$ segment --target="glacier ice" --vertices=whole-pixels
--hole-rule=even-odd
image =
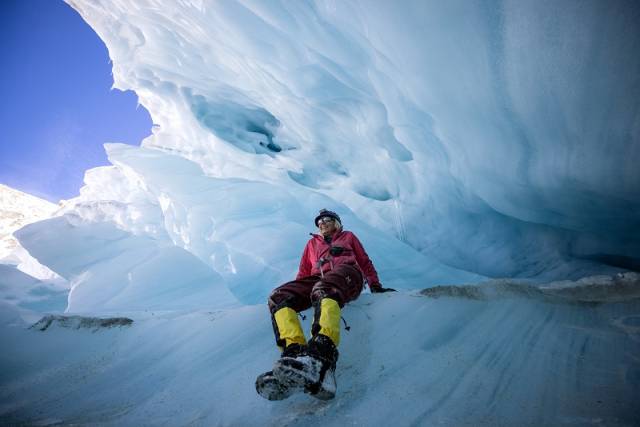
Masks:
[[[175,4],[166,11],[143,3],[70,1],[107,44],[113,64],[114,87],[135,90],[155,122],[153,133],[139,148],[106,146],[112,166],[88,171],[80,197],[67,204],[64,215],[90,222],[109,222],[141,239],[146,235],[161,246],[178,246],[205,263],[241,303],[260,303],[271,287],[291,277],[313,213],[323,206],[345,211],[349,228],[366,233],[365,242],[389,285],[405,289],[440,283],[476,282],[484,277],[521,277],[540,282],[618,272],[638,266],[640,211],[637,129],[638,55],[627,55],[640,45],[640,34],[633,21],[638,8],[626,3],[610,9],[592,1],[584,8],[573,2],[543,6],[506,1],[493,4],[456,2],[444,5],[407,2],[400,8],[381,2],[373,7],[360,3],[225,2],[224,7],[206,2]],[[76,295],[93,276],[74,270]],[[588,32],[595,19],[602,31]]]
[[[29,254],[67,280],[71,287],[64,316],[44,331],[24,329],[24,311],[34,295],[11,293],[20,303],[0,301],[0,339],[13,345],[0,354],[0,423],[50,424],[344,425],[349,422],[376,425],[638,425],[637,398],[640,391],[638,277],[640,242],[640,10],[636,1],[402,1],[238,1],[68,0],[107,44],[113,66],[114,88],[134,90],[154,121],[153,134],[136,147],[111,142],[105,146],[111,166],[88,170],[79,197],[65,202],[55,218],[26,226],[14,234]],[[362,296],[342,312],[352,326],[340,348],[337,400],[323,404],[299,395],[277,406],[256,397],[252,381],[278,357],[264,301],[272,287],[293,277],[314,216],[321,207],[339,211],[346,227],[360,236],[384,283],[400,293]],[[131,327],[93,330],[64,328],[65,318],[78,323],[107,316],[133,318]],[[9,267],[5,289],[16,290],[19,283],[40,284]]]
[[[106,43],[113,63],[114,87],[135,90],[156,124],[153,135],[143,142],[143,147],[172,153],[197,163],[208,177],[247,179],[321,193],[352,209],[362,220],[447,265],[491,277],[526,277],[544,281],[638,268],[640,248],[640,195],[638,103],[640,98],[640,49],[639,9],[634,2],[619,2],[614,8],[597,1],[552,3],[520,2],[404,2],[401,8],[390,2],[318,2],[312,3],[233,1],[224,3],[186,2],[159,9],[150,2],[69,0]]]
[[[100,170],[100,176],[110,176],[110,189],[101,193],[92,183],[84,187],[80,199],[67,204],[62,216],[24,227],[15,234],[30,252],[71,283],[68,311],[75,312],[125,310],[162,307],[166,309],[190,308],[223,307],[236,301],[246,304],[264,303],[271,289],[295,276],[302,251],[311,229],[317,206],[332,206],[336,202],[318,193],[309,193],[303,189],[238,178],[218,178],[206,176],[198,164],[173,153],[121,144],[110,144],[105,147],[114,168]],[[481,276],[444,266],[389,235],[376,231],[343,207],[341,213],[344,223],[361,237],[387,285],[401,289],[409,289],[445,281],[456,283],[481,280]],[[107,200],[83,200],[87,193]],[[186,302],[171,293],[171,289],[185,294]],[[109,199],[127,193],[125,202]]]

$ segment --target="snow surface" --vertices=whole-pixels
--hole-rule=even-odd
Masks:
[[[125,425],[280,426],[371,425],[514,426],[573,425],[635,426],[640,418],[637,397],[640,390],[640,299],[610,303],[585,303],[569,297],[561,301],[545,301],[518,291],[481,299],[445,296],[430,299],[417,293],[367,294],[347,306],[343,313],[352,329],[344,334],[337,374],[338,394],[334,401],[319,401],[301,393],[283,402],[268,402],[254,392],[255,376],[269,368],[277,356],[266,306],[247,306],[231,309],[178,312],[153,311],[124,313],[134,321],[129,327],[95,319],[75,319],[52,321],[44,332],[39,324],[32,329],[0,328],[0,339],[14,344],[0,354],[0,398],[1,402],[0,423],[21,422],[33,425]],[[616,279],[638,289],[640,274]],[[309,315],[304,328],[309,331]]]
[[[12,266],[0,271],[3,289],[12,289],[11,300],[0,301],[0,339],[9,346],[0,353],[0,424],[159,425],[598,425],[631,426],[640,424],[636,397],[640,392],[640,277],[625,270],[640,266],[640,54],[640,9],[635,2],[562,1],[337,2],[237,1],[68,0],[106,43],[113,65],[114,87],[134,90],[155,121],[153,134],[136,147],[115,143],[104,144],[111,165],[88,170],[80,196],[65,203],[55,217],[23,227],[14,234],[29,254],[69,283],[65,315],[43,306],[29,289],[39,289],[53,301],[60,296]],[[352,329],[343,333],[336,400],[323,403],[303,394],[278,403],[263,401],[254,391],[255,376],[271,367],[277,355],[265,299],[272,288],[294,277],[302,250],[318,208],[334,209],[363,242],[385,286],[400,290],[392,294],[364,294],[343,312]],[[52,314],[36,326],[33,314]]]

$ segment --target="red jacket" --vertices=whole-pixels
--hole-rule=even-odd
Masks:
[[[307,242],[301,259],[298,273],[296,279],[314,275],[320,275],[320,270],[317,262],[322,258],[329,259],[322,267],[323,272],[331,271],[332,266],[346,263],[355,265],[359,267],[370,286],[379,283],[379,279],[376,271],[362,244],[352,232],[340,230],[333,235],[331,244],[327,243],[322,235],[312,234],[312,238]],[[343,249],[341,254],[330,255],[330,247],[339,247]]]

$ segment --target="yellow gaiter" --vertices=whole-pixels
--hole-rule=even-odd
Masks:
[[[289,307],[284,307],[274,313],[274,317],[278,332],[279,338],[285,342],[285,347],[293,343],[304,345],[307,344],[296,311]]]
[[[318,333],[327,336],[332,340],[336,347],[339,345],[340,337],[340,328],[341,310],[337,301],[330,298],[323,298],[320,302],[320,313],[319,320],[317,320],[319,327]]]

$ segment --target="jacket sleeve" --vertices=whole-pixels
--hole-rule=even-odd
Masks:
[[[312,263],[310,259],[311,253],[311,240],[307,242],[305,247],[300,261],[298,273],[295,280],[305,277],[310,276],[312,268]]]
[[[357,263],[363,272],[368,282],[369,286],[379,283],[379,279],[376,271],[373,264],[360,241],[354,234],[352,234],[353,240],[353,248]]]

